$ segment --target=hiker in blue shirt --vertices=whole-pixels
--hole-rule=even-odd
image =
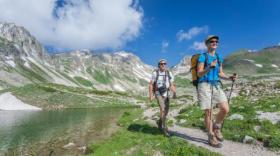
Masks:
[[[223,142],[223,136],[220,130],[224,119],[229,111],[229,108],[226,95],[219,84],[220,78],[226,80],[234,81],[238,77],[235,75],[229,77],[224,74],[222,66],[223,62],[223,58],[216,51],[219,41],[219,37],[214,35],[210,35],[205,39],[205,43],[207,47],[207,52],[200,55],[198,59],[197,73],[198,79],[197,91],[198,95],[198,101],[201,107],[201,109],[205,111],[205,125],[207,129],[208,133],[208,139],[211,146],[219,148],[223,145],[219,142]],[[219,114],[218,112],[214,125],[212,122],[212,109],[217,105],[220,109]]]
[[[198,63],[205,63],[205,60],[207,63],[206,67],[207,66],[210,66],[212,62],[216,61],[216,65],[215,68],[213,68],[207,73],[203,76],[198,78],[198,83],[204,82],[215,83],[219,81],[219,74],[220,64],[224,63],[223,62],[223,58],[217,53],[213,56],[211,54],[207,53],[200,55],[200,57],[198,59]],[[207,58],[207,62],[206,59],[206,57]],[[219,64],[218,62],[219,60]]]

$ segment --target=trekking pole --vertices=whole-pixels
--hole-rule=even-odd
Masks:
[[[213,77],[212,81],[213,81],[210,85],[211,85],[211,102],[210,117],[211,124],[210,128],[212,132],[213,126],[213,120],[212,122],[213,118],[213,91],[214,79],[214,67],[212,70],[212,76],[213,74],[212,78]]]
[[[212,122],[213,118],[213,84],[211,84],[211,104],[210,115],[210,119],[211,125],[210,128],[212,132],[213,126],[213,120]],[[213,75],[213,77],[214,77],[214,76]]]
[[[231,90],[228,98],[228,105],[230,103],[231,97],[233,91],[233,87],[235,83],[235,80],[232,80]],[[236,76],[238,74],[234,73],[233,76]]]
[[[230,104],[231,96],[233,91],[233,87],[235,83],[235,80],[232,80],[232,83],[230,93],[228,99],[228,106]],[[221,132],[222,130],[224,125],[225,119],[222,123],[221,128]],[[236,76],[238,74],[234,73],[233,76]]]

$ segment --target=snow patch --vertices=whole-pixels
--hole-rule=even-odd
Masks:
[[[42,110],[41,108],[37,107],[27,104],[24,103],[18,99],[9,92],[5,93],[0,95],[0,110]]]
[[[90,55],[86,55],[87,56],[83,57],[87,59],[91,57]]]
[[[14,61],[12,60],[9,60],[5,61],[6,63],[13,67],[16,67],[16,65]]]
[[[151,74],[146,72],[145,70],[141,69],[137,69],[133,68],[133,72],[136,76],[145,80],[148,81],[150,80]]]
[[[136,63],[136,67],[140,69],[144,69],[143,65],[137,64]]]
[[[127,91],[120,86],[121,85],[116,84],[112,87],[115,87],[113,88],[119,91]]]
[[[127,57],[131,55],[132,54],[122,51],[120,52],[116,52],[113,54],[118,55],[123,57]]]
[[[8,60],[12,60],[15,59],[11,56],[5,56],[5,59]]]
[[[5,59],[5,63],[6,63],[11,66],[13,67],[17,66],[16,65],[14,61],[14,58],[10,56],[6,56]]]
[[[51,67],[52,67],[49,63],[45,62],[44,61],[44,65]]]
[[[262,68],[264,66],[261,64],[255,64],[256,66]]]
[[[39,63],[32,58],[31,57],[27,57],[28,60],[33,63],[39,67],[46,73],[51,77],[52,77],[52,78],[55,82],[56,83],[57,83],[69,86],[69,84],[72,84],[72,82],[70,82],[70,81],[63,78],[58,77],[54,74],[48,70]],[[55,73],[57,73],[57,75],[61,75],[54,70],[53,71]]]
[[[248,59],[244,59],[242,60],[247,61],[253,63],[256,61]]]
[[[31,68],[28,62],[25,62],[24,65],[25,66],[29,68]]]
[[[81,55],[80,51],[75,51],[70,54],[71,56],[75,56],[80,57]]]
[[[109,63],[102,62],[103,65],[105,65],[109,66],[114,67],[114,65]]]
[[[24,61],[27,61],[27,58],[26,57],[22,57],[20,58]]]

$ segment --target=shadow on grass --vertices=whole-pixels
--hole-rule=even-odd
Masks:
[[[158,135],[163,135],[163,134],[157,127],[153,127],[147,124],[132,124],[126,129],[129,131],[134,132],[138,132],[147,134]],[[208,140],[201,138],[194,137],[190,135],[180,133],[176,131],[170,131],[169,129],[169,134],[170,132],[171,136],[175,136],[183,139],[187,141],[192,141],[205,144],[208,144]]]
[[[148,134],[157,135],[162,135],[162,133],[158,128],[150,126],[151,125],[145,124],[131,124],[127,129],[132,132],[139,132]]]
[[[209,143],[207,142],[209,141],[202,138],[193,137],[193,136],[185,134],[180,133],[176,131],[169,131],[169,132],[172,136],[176,136],[181,138],[187,141],[192,141],[205,144],[208,145]]]

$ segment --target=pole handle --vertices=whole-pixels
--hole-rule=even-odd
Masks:
[[[233,76],[236,77],[237,75],[237,73],[233,73]],[[232,77],[232,81],[234,84],[235,81],[235,79],[234,81]]]

